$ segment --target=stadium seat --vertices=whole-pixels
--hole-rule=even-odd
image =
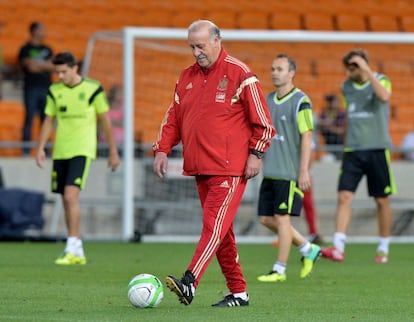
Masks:
[[[151,1],[149,0],[133,1],[106,0],[101,1],[102,5],[106,6],[109,1],[113,9],[113,10],[117,11],[122,10],[126,16],[130,10],[134,11],[138,10],[139,11],[143,11],[147,10],[152,11],[156,9],[162,10],[173,11],[178,5],[179,7],[181,2],[186,2],[186,0],[176,1]],[[94,4],[97,1],[92,0],[87,0]],[[94,7],[92,3],[89,7]]]
[[[229,9],[219,9],[215,10],[209,7],[206,13],[205,18],[214,22],[219,28],[224,29],[236,29],[238,28],[237,21],[237,13],[235,10]]]
[[[237,17],[238,23],[238,27],[241,29],[271,29],[270,18],[270,13],[266,11],[242,11],[238,13]]]
[[[369,24],[369,29],[370,31],[379,32],[394,32],[401,31],[399,26],[398,23],[397,17],[392,15],[381,14],[373,14],[368,16]]]
[[[366,18],[363,14],[355,13],[338,13],[336,17],[338,29],[340,31],[368,31],[368,28]]]
[[[408,16],[401,16],[401,22],[403,31],[408,32],[414,32],[414,16],[410,15],[406,15]]]
[[[331,31],[335,30],[334,25],[334,16],[328,13],[312,12],[307,12],[304,16],[304,23],[305,27],[307,30],[322,31]]]
[[[198,19],[204,19],[206,15],[204,10],[189,8],[191,9],[186,8],[183,8],[175,10],[171,18],[172,25],[173,27],[182,28],[186,28],[194,21]]]
[[[270,24],[273,30],[299,30],[304,29],[303,21],[303,17],[300,13],[296,12],[293,12],[281,11],[276,10],[270,14]]]
[[[136,25],[140,26],[157,27],[172,27],[172,21],[173,11],[168,9],[156,9],[146,9],[140,12],[136,18]]]
[[[208,8],[212,8],[216,7],[211,5],[204,2],[195,1],[191,0],[181,0],[179,1],[174,1],[174,6],[173,6],[175,11],[183,11],[181,10],[198,12],[200,11],[205,12],[210,9]],[[193,21],[197,19],[193,17]],[[225,6],[225,9],[227,9],[227,6]]]
[[[0,113],[2,116],[0,119],[0,141],[7,142],[19,142],[21,139],[21,130],[23,123],[24,113],[24,109],[21,103],[16,101],[6,101],[2,100],[4,101],[0,101]],[[0,156],[17,156],[21,154],[21,150],[17,148],[0,148]]]

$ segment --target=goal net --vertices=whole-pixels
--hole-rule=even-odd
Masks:
[[[178,147],[171,177],[162,182],[155,178],[152,172],[152,161],[151,144],[155,139],[163,116],[172,99],[175,83],[182,69],[195,62],[186,40],[188,32],[184,29],[142,28],[127,27],[121,32],[98,32],[90,38],[82,72],[89,77],[100,80],[107,91],[116,86],[122,88],[124,99],[124,114],[125,142],[122,149],[123,161],[123,212],[122,239],[132,238],[135,229],[144,234],[164,235],[168,234],[187,235],[196,235],[200,232],[201,216],[193,179],[180,176],[180,152]],[[413,111],[410,107],[409,87],[414,73],[412,34],[335,32],[226,30],[225,30],[222,30],[223,45],[227,52],[248,64],[257,75],[266,94],[273,90],[270,75],[270,65],[275,56],[280,53],[290,54],[296,61],[298,68],[295,84],[310,96],[316,116],[324,107],[326,94],[340,95],[340,85],[344,77],[342,58],[347,51],[359,47],[366,49],[370,58],[370,65],[379,72],[386,73],[397,87],[393,87],[392,112],[390,118],[390,129],[396,148],[401,142],[403,135],[412,130]],[[258,182],[251,182],[238,217],[238,234],[260,234],[255,228],[256,214],[255,206]],[[326,153],[335,152],[339,147],[326,145],[318,133],[316,155],[321,159]],[[134,179],[138,170],[140,177]]]

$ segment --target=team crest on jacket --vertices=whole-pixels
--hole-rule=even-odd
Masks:
[[[225,77],[223,78],[219,81],[217,89],[221,91],[225,91],[227,89],[228,79]]]
[[[217,88],[220,92],[217,92],[215,102],[222,103],[224,103],[226,98],[226,93],[223,91],[226,91],[228,83],[228,79],[224,76],[219,82]]]

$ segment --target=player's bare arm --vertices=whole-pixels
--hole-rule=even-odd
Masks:
[[[104,132],[106,140],[107,140],[109,147],[108,166],[112,171],[116,170],[120,163],[120,159],[114,137],[113,135],[111,121],[107,113],[101,113],[103,114],[98,114],[98,118]]]
[[[51,61],[52,60],[38,60],[28,57],[22,61],[23,66],[33,73],[37,73],[50,72],[54,70],[54,66]]]
[[[385,102],[389,100],[391,96],[391,92],[383,86],[375,76],[370,67],[368,63],[361,57],[357,55],[356,55],[351,58],[349,62],[357,65],[371,83],[374,91],[377,96],[381,101]]]
[[[54,127],[55,117],[47,115],[42,125],[39,137],[39,141],[36,154],[36,163],[38,167],[43,168],[44,166],[45,161],[46,157],[45,152],[45,146],[54,129]]]
[[[303,191],[308,191],[311,187],[311,180],[310,171],[312,151],[312,139],[313,141],[312,131],[307,131],[302,134],[301,141],[301,151],[300,166],[298,178],[298,182],[299,188]]]

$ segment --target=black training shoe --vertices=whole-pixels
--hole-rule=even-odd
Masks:
[[[244,306],[248,306],[249,304],[249,298],[246,299],[248,300],[244,300],[238,297],[236,297],[232,294],[228,294],[220,301],[214,304],[211,305],[214,307],[227,307]]]
[[[315,244],[319,245],[320,246],[324,244],[324,240],[323,239],[320,235],[316,234],[317,235],[313,235],[309,238],[309,242]]]
[[[189,305],[192,301],[194,296],[193,289],[193,284],[195,279],[194,275],[190,271],[186,271],[181,280],[178,279],[170,275],[166,277],[166,283],[168,288],[175,293],[178,297],[180,302],[185,305]]]

